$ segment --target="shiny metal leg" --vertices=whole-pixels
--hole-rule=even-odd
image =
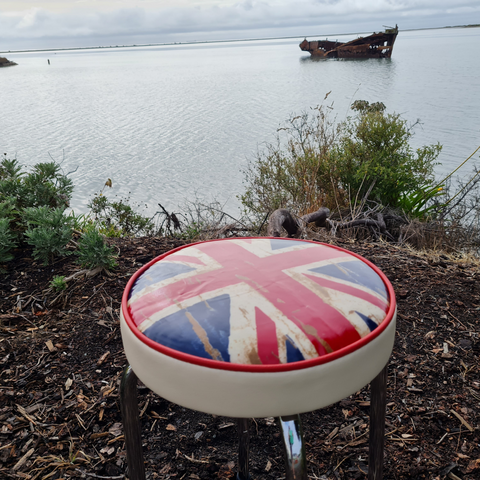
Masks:
[[[239,442],[238,469],[237,480],[248,480],[251,478],[248,472],[249,468],[249,443],[250,435],[249,430],[251,421],[247,418],[237,418],[237,423]]]
[[[307,480],[306,458],[303,438],[303,434],[300,417],[299,415],[291,415],[293,416],[280,417],[279,419],[281,426],[285,449],[286,469],[286,480]]]
[[[121,380],[120,389],[120,403],[123,422],[128,467],[130,480],[145,480],[145,469],[144,465],[139,417],[137,393],[137,377],[129,364],[125,369]]]

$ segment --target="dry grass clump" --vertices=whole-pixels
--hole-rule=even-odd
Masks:
[[[477,255],[480,245],[480,232],[478,229],[468,228],[460,224],[450,225],[446,225],[440,221],[422,222],[414,220],[401,227],[402,243],[409,245],[417,250],[421,250],[440,251],[449,254],[472,253]]]
[[[459,244],[457,234],[461,234],[461,228],[453,228],[448,231],[442,223],[437,221],[425,222],[421,222],[417,220],[413,220],[400,227],[400,234],[399,243],[407,244],[417,250],[428,250],[450,252],[457,251]]]

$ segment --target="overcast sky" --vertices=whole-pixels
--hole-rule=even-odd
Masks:
[[[426,28],[480,23],[480,0],[474,0],[136,0],[0,0],[0,51],[41,48],[120,45],[207,40],[320,35],[377,31],[382,30],[384,25],[399,25],[400,29]]]

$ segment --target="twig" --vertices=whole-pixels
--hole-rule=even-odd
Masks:
[[[107,480],[119,480],[125,478],[125,475],[111,476],[102,476],[84,471],[83,471],[79,469],[75,469],[75,471],[79,472],[80,474],[89,476],[95,478]]]
[[[78,166],[73,170],[64,175],[67,176],[71,174],[74,173],[78,170],[79,166]]]
[[[342,461],[338,463],[334,469],[334,471],[338,469],[342,463],[351,457],[355,455],[356,454],[351,454],[347,456],[342,460]]]
[[[376,180],[375,178],[369,187],[366,193],[362,199],[360,206],[360,211],[362,211],[365,205],[372,190],[376,182]],[[362,183],[363,185],[363,180]]]
[[[207,460],[198,460],[193,458],[193,454],[192,453],[192,457],[188,457],[186,454],[182,454],[184,458],[194,463],[200,463],[207,464],[211,462]]]
[[[35,450],[36,449],[32,448],[28,451],[27,451],[15,465],[13,468],[13,471],[15,471],[19,469],[34,452]]]
[[[436,185],[436,187],[440,187],[443,183],[457,171],[469,160],[471,159],[480,148],[480,146],[465,160],[455,169],[451,172],[442,180]]]
[[[474,430],[474,428],[460,415],[455,411],[452,409],[451,408],[450,412],[457,417],[464,426],[471,432],[475,431]]]
[[[202,207],[210,209],[222,214],[223,216],[227,216],[229,217],[237,223],[241,224],[243,227],[247,228],[247,227],[244,223],[232,216],[227,213],[226,213],[221,210],[209,205],[206,205],[200,204]],[[222,219],[222,218],[218,221],[220,222]]]
[[[139,418],[142,418],[145,412],[148,407],[149,403],[149,399],[147,399],[145,404],[139,415]]]
[[[472,395],[473,396],[478,400],[480,400],[480,397],[473,389],[469,388],[469,390]]]
[[[11,315],[22,317],[24,319],[28,322],[35,327],[36,327],[36,324],[30,320],[25,316],[17,313],[11,313]]]
[[[158,206],[162,209],[164,214],[168,217],[170,216],[166,209],[159,203],[158,202]]]
[[[462,479],[451,472],[449,472],[448,477],[453,480],[462,480]]]
[[[261,231],[261,230],[265,224],[270,215],[270,211],[268,211],[267,214],[266,214],[264,219],[258,230],[257,235],[259,235]]]

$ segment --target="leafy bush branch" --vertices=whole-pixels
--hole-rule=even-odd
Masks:
[[[245,175],[246,191],[240,198],[247,212],[258,219],[279,208],[288,208],[300,215],[314,211],[323,206],[337,213],[356,205],[366,197],[394,209],[408,208],[409,204],[405,198],[418,192],[430,191],[434,184],[434,169],[441,145],[424,146],[414,152],[409,143],[413,131],[399,115],[385,113],[385,106],[381,103],[370,104],[365,101],[356,101],[352,106],[355,115],[338,124],[330,118],[326,107],[318,106],[310,112],[289,119],[286,126],[278,131],[277,143],[268,145],[247,168]],[[412,207],[419,207],[413,198]]]
[[[415,125],[410,126],[397,114],[386,113],[385,104],[357,101],[352,104],[353,115],[338,124],[329,117],[328,107],[319,106],[306,113],[291,117],[284,128],[279,129],[276,142],[266,146],[248,166],[245,172],[245,192],[240,198],[246,213],[256,225],[263,226],[266,218],[270,216],[269,231],[279,234],[304,231],[298,229],[314,212],[331,211],[323,226],[330,236],[344,232],[347,236],[383,238],[400,243],[407,242],[419,248],[473,249],[477,252],[480,247],[480,171],[475,170],[466,181],[459,181],[453,186],[452,175],[478,152],[479,148],[446,177],[440,181],[435,179],[434,172],[441,149],[439,144],[424,146],[415,150],[410,145]]]
[[[113,254],[100,234],[94,230],[95,226],[89,218],[66,214],[66,208],[69,206],[73,189],[73,182],[61,170],[60,165],[55,162],[39,163],[33,166],[30,172],[25,172],[16,159],[10,160],[5,155],[0,164],[0,264],[10,261],[14,258],[13,249],[24,244],[33,246],[32,254],[35,260],[41,261],[45,265],[53,262],[55,258],[71,254],[76,245],[72,240],[75,228],[82,226],[87,233],[83,234],[79,241],[79,258],[81,263],[93,268],[110,269],[116,265]]]
[[[33,256],[36,260],[40,260],[46,265],[53,262],[54,256],[65,256],[71,253],[65,248],[72,238],[73,230],[73,223],[71,217],[66,216],[64,208],[58,207],[53,209],[45,206],[24,208],[22,218],[28,227],[24,233],[27,243],[33,246]]]

